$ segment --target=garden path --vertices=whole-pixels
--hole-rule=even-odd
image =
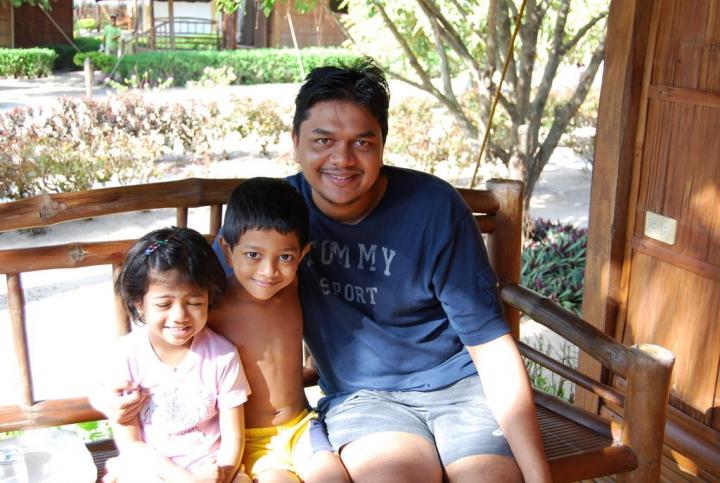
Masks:
[[[85,394],[91,388],[80,385],[91,378],[67,378],[67,374],[94,372],[98,381],[102,372],[100,366],[87,364],[87,360],[100,360],[113,337],[111,324],[94,322],[112,317],[113,304],[109,271],[106,266],[72,270],[28,273],[23,279],[26,295],[31,364],[34,374],[46,376],[35,380],[36,397],[40,399]],[[531,201],[531,215],[586,226],[588,218],[591,173],[588,165],[567,148],[559,148],[543,172]],[[135,238],[154,228],[174,223],[174,212],[168,210],[160,213],[138,213],[110,216],[61,225],[34,232],[0,233],[0,249],[58,244],[84,239],[88,241],[118,238]],[[83,96],[84,90],[82,74],[74,72],[33,80],[0,79],[0,113],[19,106],[47,106],[60,96]],[[286,158],[276,160],[245,154],[240,157],[208,164],[179,166],[172,173],[172,178],[193,176],[208,177],[284,176],[296,172],[296,166]],[[291,104],[297,89],[297,84],[237,86],[210,88],[175,88],[148,92],[143,94],[154,100],[180,101],[192,99],[221,100],[230,95],[271,98]],[[9,389],[16,384],[12,369],[15,365],[10,342],[7,291],[4,283],[0,283],[0,380],[7,381]],[[207,228],[208,210],[191,210],[190,226],[203,230]],[[395,100],[418,92],[402,84],[390,83]],[[534,339],[545,332],[531,324],[523,324],[523,336]],[[11,402],[13,390],[2,390],[0,394],[0,405]],[[95,96],[106,96],[110,90],[102,86],[96,86]],[[79,340],[83,341],[80,348],[64,349]],[[72,316],[57,316],[64,311],[73,311]],[[289,143],[289,136],[282,142]]]

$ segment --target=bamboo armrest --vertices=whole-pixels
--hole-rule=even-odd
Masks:
[[[534,320],[559,334],[595,358],[611,370],[625,376],[628,368],[628,348],[619,343],[578,316],[554,302],[525,287],[515,284],[510,284],[503,287],[501,291],[502,299]]]

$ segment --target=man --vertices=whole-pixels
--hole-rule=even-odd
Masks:
[[[383,151],[388,132],[389,91],[383,72],[367,59],[348,67],[321,67],[310,72],[297,97],[292,134],[296,158],[303,172],[288,178],[304,197],[310,212],[311,249],[299,272],[305,339],[314,358],[325,397],[317,405],[328,428],[329,437],[354,482],[441,482],[445,477],[451,482],[550,482],[550,474],[543,452],[529,383],[521,357],[503,318],[494,275],[475,221],[459,194],[446,182],[425,173],[383,166]]]
[[[103,49],[104,53],[114,56],[120,56],[119,46],[119,42],[121,34],[121,29],[117,25],[117,15],[110,15],[111,24],[106,25],[103,30]]]

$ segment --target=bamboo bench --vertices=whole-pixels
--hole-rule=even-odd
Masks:
[[[536,402],[545,450],[550,463],[554,481],[565,482],[616,474],[618,481],[658,481],[670,377],[673,361],[672,354],[657,346],[625,347],[581,319],[550,301],[519,285],[523,187],[522,182],[491,180],[487,190],[459,190],[473,211],[486,238],[489,256],[501,283],[501,295],[514,336],[518,338],[520,312],[554,331],[600,361],[605,368],[626,379],[623,392],[591,379],[521,343],[521,352],[527,357],[616,405],[624,407],[624,420],[612,422],[536,390]],[[8,289],[8,306],[20,388],[15,404],[0,407],[0,431],[30,429],[103,419],[102,415],[90,406],[86,397],[35,400],[28,348],[26,316],[22,275],[31,271],[107,265],[116,271],[134,240],[91,242],[77,240],[73,243],[46,247],[0,250],[0,273],[6,274]],[[240,179],[207,180],[188,179],[179,181],[40,196],[11,203],[0,204],[0,232],[32,227],[39,227],[111,214],[170,208],[176,208],[176,226],[187,226],[189,207],[210,207],[210,220],[207,235],[211,239],[220,228],[223,204]],[[106,459],[116,452],[111,440],[88,444],[101,474]],[[126,334],[131,326],[121,304],[116,303],[114,324],[118,335]]]

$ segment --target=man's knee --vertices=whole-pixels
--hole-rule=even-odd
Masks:
[[[482,481],[489,483],[511,483],[516,482],[520,483],[523,481],[522,474],[517,464],[513,458],[503,456],[491,455],[479,455],[462,458],[446,466],[446,472],[450,483],[478,482],[479,475],[482,475]]]
[[[442,481],[442,469],[437,452],[433,444],[425,438],[414,434],[394,432],[383,432],[362,437],[344,446],[341,451],[341,458],[353,482],[359,483],[370,482],[374,483],[395,482],[414,482],[421,481],[430,483]]]

